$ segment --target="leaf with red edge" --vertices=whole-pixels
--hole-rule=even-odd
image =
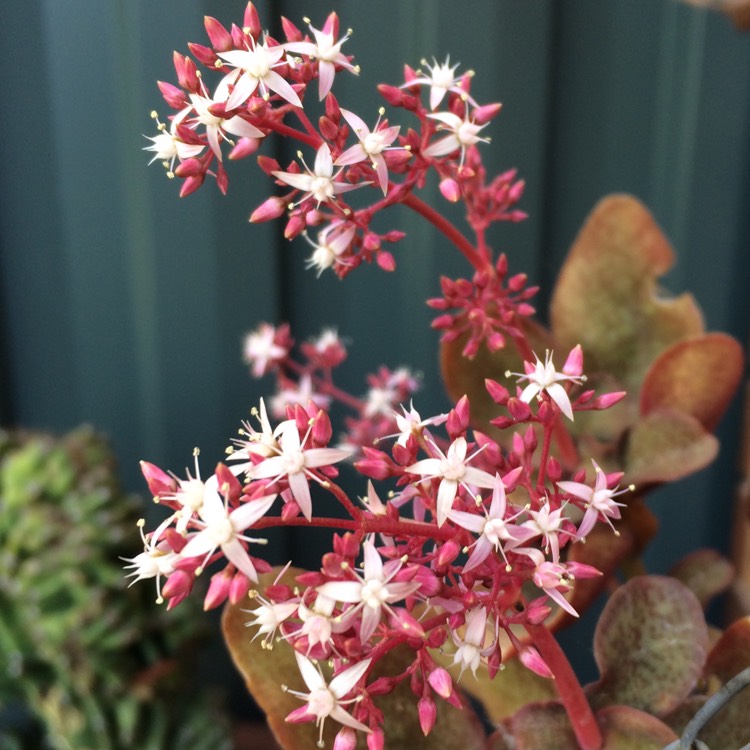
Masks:
[[[750,615],[737,620],[725,630],[718,642],[714,645],[709,654],[706,663],[706,674],[716,676],[724,683],[744,669],[750,666]]]
[[[690,414],[699,420],[707,430],[713,430],[724,413],[741,380],[744,361],[742,349],[737,341],[730,336],[722,333],[710,333],[676,343],[664,351],[654,362],[646,374],[641,390],[640,399],[641,413],[646,414],[665,408]]]
[[[718,453],[718,440],[704,429],[700,422],[691,415],[671,410],[663,409],[649,413],[641,418],[630,431],[625,452],[624,470],[629,480],[637,485],[670,481],[684,477],[710,464]]]
[[[675,709],[690,694],[702,673],[708,647],[708,633],[700,603],[689,589],[674,579],[664,576],[643,576],[632,579],[615,591],[605,607],[597,624],[594,640],[595,658],[601,674],[600,680],[588,688],[593,707],[622,704],[659,716],[664,716]]]
[[[670,570],[669,575],[679,580],[694,593],[704,608],[708,605],[711,599],[728,589],[734,578],[734,569],[729,560],[715,550],[709,549],[696,550],[685,557]]]
[[[657,718],[650,714],[629,706],[617,705],[602,709],[596,714],[604,739],[602,750],[661,750],[666,745],[678,739],[673,730]]]
[[[604,372],[615,374],[628,391],[635,393],[652,361],[669,345],[703,331],[702,316],[691,295],[684,294],[672,299],[665,298],[657,289],[657,279],[673,265],[674,253],[666,238],[644,205],[634,197],[626,195],[611,195],[601,200],[589,216],[575,241],[558,278],[551,302],[552,330],[558,346],[568,350],[577,344],[582,346],[586,360],[586,371],[590,373]]]

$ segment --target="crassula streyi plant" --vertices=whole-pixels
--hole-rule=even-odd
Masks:
[[[289,326],[263,323],[246,338],[244,354],[254,376],[276,375],[278,393],[259,403],[230,446],[227,462],[180,477],[144,461],[143,472],[154,499],[168,511],[160,524],[144,536],[144,550],[129,561],[134,579],[155,578],[158,599],[172,608],[189,596],[198,577],[211,568],[204,607],[223,605],[225,639],[282,746],[290,748],[331,745],[337,750],[392,747],[548,747],[552,731],[560,747],[602,748],[660,747],[677,736],[664,719],[694,693],[706,659],[708,639],[700,603],[685,585],[669,578],[635,578],[615,592],[600,623],[595,646],[602,679],[584,692],[551,630],[579,615],[620,565],[637,555],[650,534],[643,490],[706,465],[717,448],[711,433],[739,380],[742,357],[735,342],[719,334],[703,334],[700,313],[689,298],[666,302],[653,296],[653,282],[671,263],[671,250],[641,205],[625,195],[607,199],[595,210],[572,251],[553,296],[551,331],[532,321],[535,288],[487,243],[487,229],[495,222],[522,220],[523,183],[512,169],[490,179],[480,156],[501,105],[477,103],[471,92],[472,72],[438,61],[404,69],[404,81],[377,87],[383,104],[374,122],[341,105],[333,92],[338,76],[358,74],[335,13],[318,26],[281,21],[282,39],[270,36],[250,2],[239,26],[205,18],[208,44],[189,44],[190,56],[174,53],[177,84],[158,84],[171,113],[147,147],[189,195],[213,178],[223,193],[230,182],[224,162],[255,155],[274,193],[252,212],[253,223],[283,218],[286,238],[302,237],[312,249],[307,266],[344,277],[366,262],[394,271],[392,245],[405,237],[398,228],[378,229],[390,206],[403,204],[430,222],[451,241],[471,267],[467,278],[440,280],[441,295],[427,302],[438,312],[433,325],[442,332],[443,376],[454,403],[444,414],[422,415],[413,400],[420,382],[409,370],[381,368],[369,377],[365,396],[350,394],[335,383],[333,371],[346,360],[346,347],[333,328],[296,348]],[[274,570],[264,558],[265,530],[279,526],[331,529],[332,546],[316,571]],[[429,179],[437,179],[442,200],[464,205],[467,230],[460,229],[417,195]],[[261,151],[272,133],[294,142],[298,156],[285,166]],[[499,728],[489,737],[462,697],[473,686]],[[361,477],[361,500],[338,481],[341,463],[350,462]],[[335,400],[350,411],[336,439],[328,409]],[[615,644],[628,639],[648,644],[640,659]],[[709,393],[701,388],[717,358],[724,364]],[[319,510],[323,494],[331,496],[342,511],[330,516]],[[686,625],[667,645],[660,637],[676,621]],[[603,316],[603,300],[618,318],[615,328]],[[727,583],[718,572],[710,594]],[[523,688],[508,690],[508,675]]]

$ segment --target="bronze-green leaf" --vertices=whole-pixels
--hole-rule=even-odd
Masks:
[[[660,409],[642,417],[634,426],[629,435],[625,455],[625,472],[629,480],[637,485],[677,480],[701,469],[711,463],[718,453],[718,441],[712,434],[708,433],[696,418],[683,412],[665,409]]]
[[[726,558],[716,551],[711,549],[700,549],[691,553],[678,562],[672,569],[669,574],[691,589],[705,609],[712,598],[725,591],[731,584],[734,577],[734,569],[731,563]]]
[[[737,341],[730,336],[722,333],[709,333],[679,342],[666,349],[653,363],[647,373],[641,390],[640,401],[641,412],[645,414],[664,408],[685,412],[697,418],[707,430],[713,430],[726,409],[739,384],[743,370],[743,352]]]
[[[602,750],[661,750],[664,746],[677,739],[677,735],[664,723],[650,714],[629,706],[617,705],[602,709],[596,714],[604,739]]]
[[[708,647],[708,633],[701,606],[692,592],[675,579],[664,576],[645,576],[632,579],[615,591],[601,614],[594,637],[595,658],[601,674],[600,680],[589,689],[594,707],[623,704],[661,717],[674,710],[691,692],[702,672]]]
[[[560,703],[554,702],[529,704],[514,715],[508,723],[509,729],[515,739],[515,750],[578,750],[579,746],[565,709]]]
[[[557,345],[567,350],[580,343],[583,349],[588,373],[605,372],[614,374],[630,392],[636,393],[652,361],[670,344],[703,331],[702,316],[692,297],[686,293],[670,300],[658,291],[656,280],[674,264],[674,253],[667,240],[648,211],[636,198],[626,195],[612,195],[601,200],[593,210],[576,239],[558,278],[551,304],[552,329]]]

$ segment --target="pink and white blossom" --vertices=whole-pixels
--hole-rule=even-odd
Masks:
[[[360,117],[354,113],[342,108],[341,113],[357,137],[359,142],[344,151],[335,161],[335,165],[350,165],[365,161],[370,161],[378,176],[379,183],[383,194],[387,194],[388,186],[388,167],[382,152],[387,150],[396,139],[400,130],[400,126],[380,127],[380,119],[384,113],[384,109],[380,109],[380,115],[372,132]]]
[[[467,457],[467,443],[465,438],[459,436],[448,448],[446,455],[434,444],[432,449],[438,457],[420,460],[406,468],[407,472],[424,476],[422,482],[434,478],[440,478],[436,502],[436,514],[438,526],[442,526],[447,519],[460,484],[470,493],[474,493],[469,485],[490,489],[494,487],[494,478],[489,472],[467,465],[476,454]]]
[[[536,363],[525,362],[524,367],[526,372],[522,374],[518,373],[506,372],[506,377],[513,375],[518,377],[520,381],[528,381],[520,396],[520,400],[529,403],[543,392],[547,393],[563,414],[572,421],[574,420],[572,405],[567,391],[561,383],[568,382],[580,385],[586,378],[577,367],[573,372],[565,372],[565,366],[562,372],[556,371],[552,359],[552,352],[547,350],[544,363],[535,355]],[[581,347],[576,347],[569,355],[568,362],[573,361],[577,362]]]
[[[432,66],[425,60],[421,60],[421,65],[428,69],[429,75],[420,75],[404,84],[401,88],[410,88],[416,85],[425,85],[430,87],[429,101],[430,109],[434,111],[440,104],[448,92],[453,92],[475,104],[461,85],[462,76],[455,76],[458,65],[450,66],[450,56],[447,56],[444,63],[438,63],[434,57]],[[464,75],[472,76],[474,72],[470,71]]]
[[[423,154],[433,158],[448,155],[460,149],[461,153],[461,164],[463,162],[467,148],[481,142],[489,142],[489,139],[478,136],[480,132],[488,123],[480,125],[469,119],[468,115],[463,118],[451,112],[429,114],[428,117],[442,123],[438,126],[438,130],[448,131],[447,135],[435,141],[423,150]]]
[[[251,38],[246,50],[232,50],[217,53],[220,58],[234,68],[219,84],[223,87],[233,87],[226,101],[226,107],[230,110],[240,107],[259,89],[263,98],[268,99],[272,91],[294,106],[302,108],[302,103],[292,86],[272,68],[286,64],[284,60],[285,50],[281,45],[269,47],[265,38],[262,43]]]
[[[345,581],[331,581],[323,584],[317,588],[318,593],[337,601],[354,605],[353,609],[346,612],[345,616],[349,617],[356,612],[361,612],[360,640],[366,643],[375,631],[381,619],[383,608],[393,614],[389,605],[402,600],[417,591],[420,586],[419,582],[412,581],[394,582],[393,579],[399,571],[402,564],[400,560],[391,560],[384,565],[379,553],[370,541],[363,543],[364,564],[361,576],[355,572],[355,580]]]
[[[305,448],[310,429],[302,441],[294,420],[288,420],[277,426],[278,446],[275,450],[276,454],[247,469],[247,476],[252,479],[270,479],[274,482],[283,479],[287,480],[290,489],[305,518],[309,521],[312,517],[312,504],[308,480],[312,478],[319,482],[318,478],[310,469],[331,465],[351,456],[350,451],[334,448]]]
[[[315,201],[317,205],[331,201],[339,194],[350,191],[363,186],[368,183],[353,184],[346,182],[337,181],[336,177],[342,172],[343,166],[334,175],[334,164],[329,145],[324,142],[317,151],[313,169],[309,168],[305,163],[300,152],[298,156],[305,167],[305,172],[295,172],[273,171],[273,175],[282,182],[305,193],[298,203],[310,198]]]
[[[534,530],[513,522],[528,510],[524,507],[507,517],[508,509],[504,484],[500,476],[496,474],[491,503],[489,510],[484,509],[481,515],[452,509],[448,515],[454,523],[480,536],[470,547],[472,551],[467,562],[462,569],[468,573],[482,563],[493,550],[500,554],[509,568],[506,552],[527,541],[537,534]]]
[[[315,29],[306,18],[305,19],[314,38],[314,42],[309,41],[291,42],[284,44],[287,51],[303,55],[318,60],[319,84],[319,100],[323,100],[329,92],[333,84],[337,65],[355,74],[359,74],[359,67],[351,64],[347,56],[341,52],[341,48],[351,34],[351,29],[348,33],[336,42],[335,37],[335,30],[338,25],[336,15],[331,13],[322,30]]]
[[[315,720],[319,733],[318,745],[322,747],[322,741],[325,720],[329,717],[343,725],[361,731],[369,733],[370,729],[361,722],[355,719],[345,710],[344,706],[357,702],[357,697],[346,699],[369,669],[372,660],[368,658],[356,663],[335,675],[328,684],[320,670],[308,658],[295,651],[295,656],[303,679],[310,692],[304,693],[286,688],[288,693],[304,700],[306,705],[291,712],[285,719],[289,722],[297,722]]]

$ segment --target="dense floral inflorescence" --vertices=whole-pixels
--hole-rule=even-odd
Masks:
[[[296,349],[288,326],[259,325],[245,340],[244,355],[254,377],[275,375],[278,393],[254,412],[228,450],[228,458],[205,480],[197,467],[182,480],[145,461],[142,468],[152,494],[170,513],[155,530],[143,536],[144,550],[129,561],[134,579],[155,578],[158,597],[173,607],[189,595],[199,574],[214,566],[204,607],[254,599],[250,624],[268,649],[281,639],[293,647],[307,692],[287,688],[304,702],[287,720],[317,722],[321,729],[328,718],[343,725],[337,739],[341,747],[354,747],[357,732],[367,733],[369,750],[383,747],[382,715],[374,699],[405,681],[416,695],[422,731],[430,733],[440,699],[459,705],[452,676],[435,661],[434,648],[452,647],[458,675],[485,666],[493,676],[513,650],[539,674],[551,674],[543,656],[517,633],[541,625],[556,607],[577,616],[570,594],[577,579],[599,575],[595,568],[569,560],[565,552],[597,525],[619,519],[618,474],[606,474],[595,462],[593,480],[578,470],[575,444],[567,428],[577,411],[608,408],[623,396],[584,390],[583,352],[575,346],[558,372],[551,351],[542,360],[533,353],[522,324],[535,291],[524,274],[509,275],[506,256],[495,257],[484,236],[491,222],[524,219],[516,206],[525,188],[513,169],[488,182],[479,151],[500,104],[479,105],[469,92],[473,73],[459,74],[449,61],[406,70],[402,85],[378,87],[387,104],[412,116],[412,126],[391,125],[382,107],[376,120],[341,108],[331,89],[338,74],[360,72],[346,53],[336,14],[305,32],[283,18],[284,42],[265,34],[253,4],[248,4],[241,28],[205,19],[210,45],[189,45],[195,59],[174,53],[179,86],[160,82],[161,92],[174,113],[147,147],[183,185],[181,195],[192,193],[210,176],[226,191],[225,149],[232,160],[252,155],[272,133],[297,141],[298,157],[285,168],[269,156],[259,156],[259,166],[282,190],[253,211],[252,222],[287,216],[286,237],[304,236],[313,249],[308,266],[344,276],[366,260],[392,271],[396,262],[384,245],[402,238],[400,231],[375,232],[373,216],[400,202],[422,215],[451,239],[475,270],[471,281],[442,279],[442,296],[429,302],[442,313],[434,323],[448,341],[463,337],[464,355],[472,358],[483,344],[493,352],[511,343],[525,361],[514,390],[490,380],[486,389],[497,407],[498,439],[470,428],[470,400],[464,396],[448,413],[422,417],[411,402],[419,384],[410,370],[382,368],[369,378],[367,394],[357,398],[335,386],[332,373],[347,357],[345,344],[333,329]],[[261,554],[265,529],[286,525],[327,527],[337,532],[319,571],[297,575],[294,588],[281,579],[261,589],[258,576],[272,568]],[[434,171],[444,199],[464,204],[474,243],[415,195]],[[337,482],[339,464],[350,459],[368,481],[364,503],[355,502]],[[386,653],[403,643],[414,655],[404,672],[373,680],[372,672]],[[329,408],[335,400],[350,410],[343,439],[335,446]],[[345,517],[321,516],[318,498],[327,493],[341,505]],[[347,203],[354,188],[363,188],[360,208]],[[316,665],[321,659],[333,662],[330,681]],[[315,125],[309,113],[316,103],[320,112]]]

